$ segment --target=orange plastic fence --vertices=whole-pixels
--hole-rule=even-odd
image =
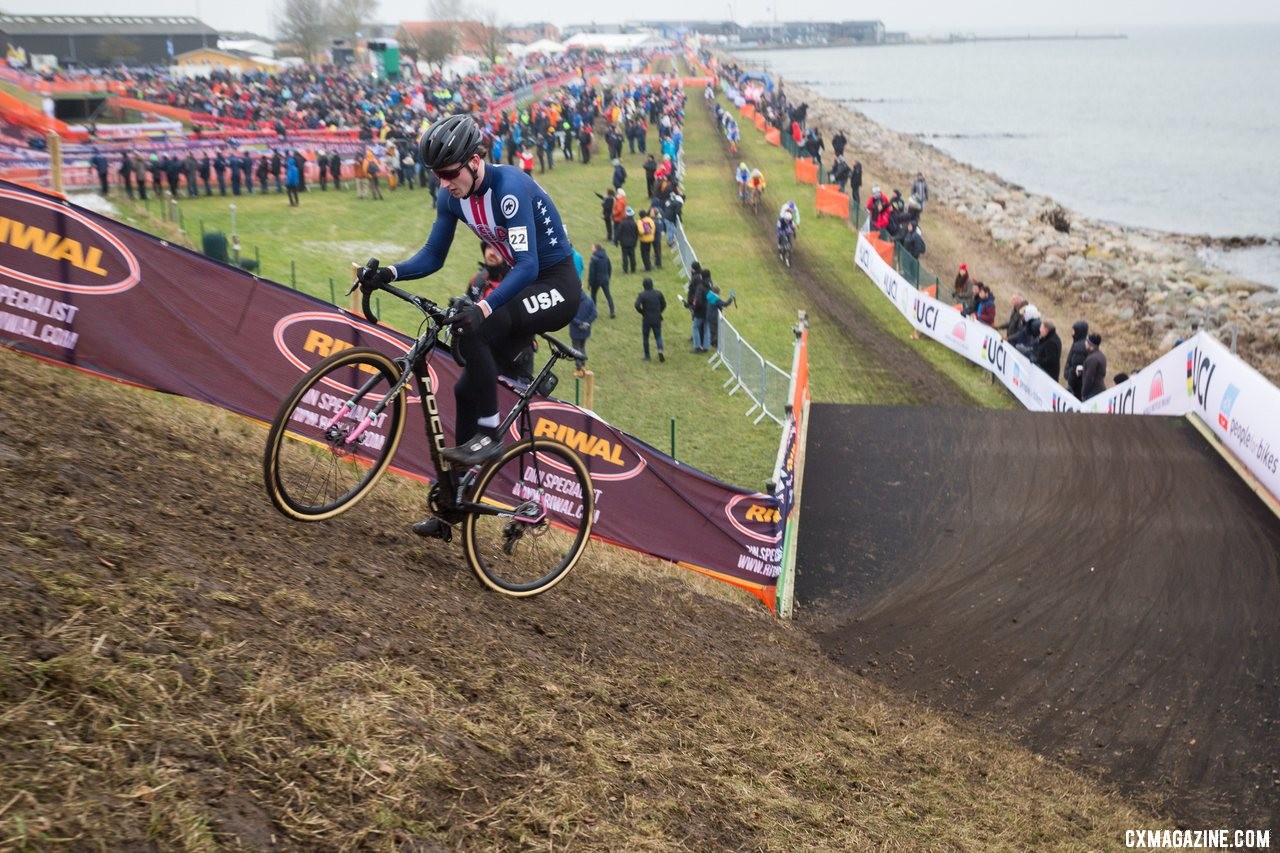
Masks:
[[[828,184],[819,184],[816,190],[815,205],[819,214],[831,215],[846,219],[849,217],[849,196],[839,191],[836,185]]]
[[[937,292],[938,288],[937,284],[933,284],[928,286],[921,289],[922,292],[933,298],[937,299]]]
[[[873,248],[886,264],[893,265],[894,253],[894,244],[889,241],[885,241],[880,239],[876,236],[868,234],[867,239]]]
[[[765,131],[764,139],[766,143],[776,146],[780,146],[780,131],[776,128],[770,128]]]
[[[88,135],[83,131],[74,131],[62,121],[47,116],[41,110],[10,94],[0,91],[0,113],[10,122],[33,131],[44,134],[55,132],[65,140],[84,141],[88,139]]]
[[[757,129],[762,132],[767,132],[768,125],[764,116],[758,113],[753,120]]]
[[[754,118],[756,115],[755,105],[748,103],[744,103],[740,108],[740,114],[747,118]]]
[[[814,161],[806,159],[795,159],[794,166],[796,180],[802,183],[814,184],[818,184],[817,171],[818,173],[817,165]]]

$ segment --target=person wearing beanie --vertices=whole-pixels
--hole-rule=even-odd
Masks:
[[[953,284],[952,302],[957,305],[963,314],[969,314],[973,313],[975,290],[967,265],[961,263]]]
[[[622,262],[622,273],[627,274],[634,273],[636,269],[636,247],[639,241],[639,229],[634,214],[634,209],[627,205],[624,217],[615,226],[615,237],[621,250]]]
[[[665,296],[655,288],[652,278],[646,276],[642,282],[642,290],[635,300],[635,309],[642,317],[643,360],[650,361],[649,336],[653,335],[659,362],[665,362],[665,358],[661,328],[662,324],[662,317],[666,307]]]
[[[1081,394],[1083,366],[1087,355],[1086,340],[1089,329],[1088,322],[1084,320],[1078,320],[1072,326],[1072,341],[1067,356],[1063,376],[1068,388],[1075,397],[1080,398]]]
[[[1087,353],[1084,363],[1080,369],[1081,373],[1081,394],[1080,399],[1084,401],[1105,391],[1105,380],[1107,365],[1107,360],[1100,348],[1102,341],[1102,336],[1097,332],[1091,332],[1086,339],[1086,347]]]

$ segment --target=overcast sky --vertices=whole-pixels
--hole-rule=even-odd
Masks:
[[[777,4],[777,20],[832,20],[880,18],[888,29],[920,34],[957,31],[982,33],[1026,29],[1112,31],[1144,25],[1280,22],[1280,4],[1272,0],[1119,0],[1075,0],[1065,3],[1040,3],[1023,0],[933,0],[888,4],[891,8],[875,12],[871,4],[855,6],[833,0],[788,0]],[[0,10],[15,14],[83,14],[193,15],[220,30],[253,31],[269,36],[275,34],[273,15],[283,8],[283,0],[43,0],[0,0]],[[743,24],[775,19],[775,0],[648,0],[642,3],[607,3],[596,0],[554,0],[543,5],[542,19],[558,25],[595,22],[612,23],[638,16],[683,20],[731,18]],[[381,0],[380,15],[384,22],[426,19],[427,0]],[[513,16],[515,5],[507,0],[471,0],[472,6],[496,8],[503,23],[527,23]],[[537,8],[522,3],[521,9]]]

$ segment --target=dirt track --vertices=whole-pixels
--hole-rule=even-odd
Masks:
[[[1017,731],[1028,746],[1078,767],[1100,770],[1128,791],[1152,799],[1182,821],[1229,820],[1231,826],[1275,827],[1280,821],[1280,645],[1280,524],[1185,420],[1046,415],[950,409],[814,406],[809,441],[806,476],[797,588],[800,616],[832,656],[852,668],[944,707]]]

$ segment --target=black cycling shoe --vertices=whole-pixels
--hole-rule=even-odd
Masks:
[[[415,534],[427,538],[434,538],[449,542],[452,537],[452,528],[448,523],[437,517],[430,517],[413,524],[412,529]]]
[[[474,467],[482,465],[498,455],[501,451],[503,446],[501,442],[497,437],[481,432],[464,444],[443,449],[442,454],[445,459],[456,464],[468,467]]]

